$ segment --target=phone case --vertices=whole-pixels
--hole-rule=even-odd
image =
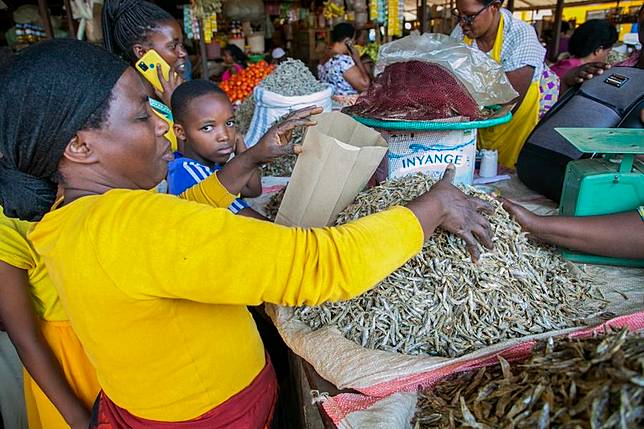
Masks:
[[[155,89],[162,92],[163,88],[158,78],[157,65],[161,66],[162,75],[165,79],[169,79],[170,67],[157,52],[151,49],[138,60],[135,65],[137,70],[152,84]]]

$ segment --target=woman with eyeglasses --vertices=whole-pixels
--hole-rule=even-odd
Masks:
[[[482,148],[499,150],[499,163],[506,167],[514,168],[520,151],[526,139],[539,120],[540,94],[539,84],[544,70],[545,49],[541,45],[533,28],[526,23],[513,17],[512,13],[502,7],[502,0],[456,0],[456,8],[452,12],[458,19],[459,25],[453,30],[451,37],[486,53],[501,65],[514,89],[519,93],[513,112],[513,118],[509,123],[486,129],[479,130],[479,144]]]

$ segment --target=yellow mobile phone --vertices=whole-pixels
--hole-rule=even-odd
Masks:
[[[135,67],[145,78],[148,81],[152,84],[154,88],[163,93],[163,88],[158,77],[157,66],[161,67],[162,76],[167,80],[169,79],[170,67],[164,59],[154,50],[150,49],[136,62]]]

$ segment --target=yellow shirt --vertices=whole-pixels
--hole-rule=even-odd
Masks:
[[[43,260],[36,252],[27,237],[27,233],[32,228],[33,223],[6,217],[0,206],[0,260],[10,265],[27,271],[32,298],[37,315],[42,319],[49,321],[61,321],[68,319],[59,300],[57,292],[49,277]]]
[[[115,403],[142,418],[165,421],[181,421],[193,419],[220,404],[249,385],[265,364],[263,345],[247,306],[266,302],[286,305],[319,304],[326,301],[349,299],[369,289],[422,248],[423,232],[411,210],[397,207],[338,228],[311,229],[291,228],[233,215],[226,208],[233,200],[214,175],[182,194],[189,201],[148,191],[112,190],[102,195],[83,197],[46,215],[30,235],[38,252],[44,257],[72,324],[96,369],[101,386]]]

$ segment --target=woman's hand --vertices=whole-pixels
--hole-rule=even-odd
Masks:
[[[537,233],[540,216],[533,213],[522,206],[510,200],[503,198],[499,198],[504,209],[519,223],[523,230],[529,233]]]
[[[295,111],[290,114],[280,121],[274,124],[259,141],[258,143],[247,151],[250,155],[252,153],[254,159],[257,163],[262,164],[285,155],[301,153],[302,149],[300,145],[291,145],[290,142],[294,128],[313,126],[317,123],[309,117],[323,112],[322,107],[312,106]]]
[[[348,39],[345,39],[344,43],[349,53],[352,57],[356,54],[355,53],[353,42],[352,39]]]
[[[598,62],[584,64],[569,71],[561,80],[561,88],[560,92],[563,94],[568,88],[582,83],[595,77],[603,74],[605,70],[612,68],[610,64]]]
[[[171,98],[173,93],[176,88],[184,82],[183,78],[172,67],[169,74],[169,78],[166,80],[163,75],[161,69],[161,65],[157,63],[157,75],[163,89],[163,91],[155,90],[157,96],[166,106],[171,107]]]
[[[460,237],[465,241],[467,249],[475,263],[480,255],[479,243],[489,249],[493,248],[491,228],[489,222],[481,213],[486,212],[491,212],[492,208],[489,204],[475,197],[469,197],[452,184],[455,174],[455,169],[454,165],[449,165],[440,181],[436,182],[428,192],[409,202],[407,206],[418,218],[425,233],[425,237],[429,237],[437,226],[441,226],[446,230]]]

